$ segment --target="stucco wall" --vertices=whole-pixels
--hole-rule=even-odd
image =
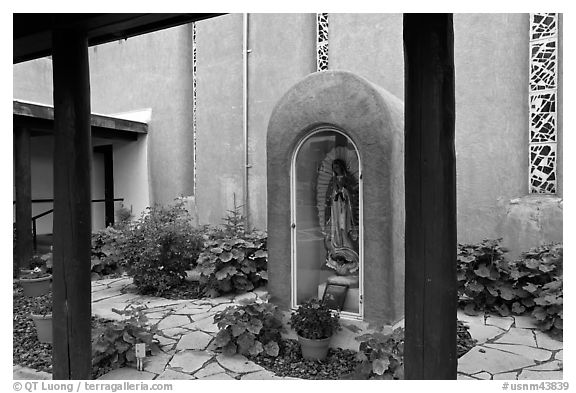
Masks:
[[[166,203],[181,195],[191,195],[193,191],[193,139],[192,116],[192,34],[191,25],[181,26],[89,48],[90,61],[92,112],[110,114],[152,108],[148,139],[148,160],[151,202]]]
[[[399,98],[403,100],[404,96],[403,22],[403,14],[387,14],[377,13],[367,14],[335,13],[329,15],[329,69],[349,71],[366,78],[376,85],[380,86]]]
[[[510,200],[527,194],[528,178],[528,45],[529,19],[527,14],[458,14],[454,16],[456,92],[456,138],[457,174],[458,236],[459,242],[476,242],[486,238],[495,238],[498,222],[505,211],[504,207]]]
[[[236,193],[238,204],[243,204],[244,160],[243,110],[243,14],[231,14],[197,23],[197,179],[197,190],[196,199],[201,223],[218,224],[232,206],[232,194]],[[265,141],[267,125],[272,108],[289,87],[315,69],[314,15],[310,14],[248,14],[248,81],[247,85],[248,107],[248,153],[249,157],[248,182],[249,219],[251,227],[266,229],[266,152]]]
[[[52,62],[51,58],[46,57],[31,61],[15,64],[13,67],[13,98],[48,105],[53,105],[53,83]]]
[[[196,27],[197,57],[197,175],[196,197],[200,223],[219,224],[226,213],[233,205],[233,193],[238,205],[242,204],[243,169],[242,86],[242,14],[230,14],[208,20],[198,22]]]

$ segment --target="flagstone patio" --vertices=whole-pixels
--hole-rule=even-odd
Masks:
[[[243,380],[284,379],[295,379],[287,377],[280,377],[240,355],[228,357],[216,352],[212,342],[218,330],[213,321],[214,314],[245,299],[264,299],[267,294],[262,288],[246,294],[209,299],[176,300],[138,295],[133,289],[131,277],[92,281],[92,312],[94,316],[117,320],[123,317],[113,312],[111,308],[122,309],[132,304],[140,304],[146,307],[145,312],[151,321],[158,324],[159,331],[156,336],[162,349],[145,360],[143,372],[129,367],[114,370],[98,378],[104,380],[146,380],[239,379]],[[537,330],[530,317],[467,316],[460,310],[457,318],[469,324],[471,336],[478,341],[476,346],[458,360],[458,379],[464,380],[501,379],[562,380],[563,360],[563,343]],[[51,379],[51,375],[15,365],[13,371],[13,379]]]

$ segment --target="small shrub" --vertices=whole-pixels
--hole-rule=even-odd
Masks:
[[[122,245],[124,241],[124,232],[121,230],[110,226],[104,229],[98,231],[92,235],[92,246],[91,269],[92,273],[97,273],[101,275],[106,275],[114,273],[117,271],[123,259],[123,254]]]
[[[536,305],[532,312],[532,316],[538,321],[539,328],[544,331],[552,330],[555,333],[560,334],[563,329],[563,279],[560,277],[551,282],[544,285],[538,295],[534,300]]]
[[[267,303],[259,303],[256,302],[239,306],[231,306],[222,311],[218,312],[214,317],[214,321],[220,329],[215,340],[215,344],[218,348],[222,348],[225,355],[231,356],[237,353],[255,356],[263,353],[269,356],[274,357],[278,356],[281,333],[284,329],[282,323],[282,315],[277,306]]]
[[[122,205],[116,210],[115,214],[116,218],[115,224],[114,226],[118,228],[122,228],[128,225],[131,220],[133,219],[133,215],[131,210]]]
[[[404,379],[404,373],[403,359],[404,353],[404,328],[398,328],[387,333],[377,332],[362,335],[356,338],[360,343],[357,359],[360,363],[356,370],[357,376],[366,379]]]
[[[494,309],[502,315],[509,315],[510,311],[507,304],[517,297],[510,276],[510,266],[504,257],[505,249],[500,246],[501,239],[495,240],[485,240],[477,245],[459,245],[457,259],[457,274],[459,302],[465,305],[466,312],[473,314],[486,309]]]
[[[457,270],[459,301],[465,305],[465,312],[472,314],[482,311],[494,311],[502,315],[531,313],[538,321],[542,330],[562,331],[563,319],[562,311],[563,299],[562,291],[563,287],[563,248],[561,244],[549,244],[540,246],[523,253],[517,261],[507,262],[504,257],[505,250],[500,247],[499,240],[486,240],[478,245],[459,245]]]
[[[28,267],[33,270],[37,268],[38,268],[42,269],[46,267],[46,261],[39,255],[33,255],[30,260],[29,263]]]
[[[266,245],[267,237],[264,232],[255,231],[250,233],[245,233],[207,241],[204,250],[198,258],[198,270],[200,274],[200,283],[204,286],[204,295],[215,297],[225,293],[234,292],[244,292],[249,291],[267,282],[267,250]]]
[[[127,363],[135,361],[135,344],[140,343],[145,343],[148,353],[156,350],[158,344],[152,339],[157,330],[155,325],[150,326],[146,316],[142,311],[143,307],[131,307],[124,310],[112,309],[116,313],[127,317],[120,321],[115,321],[106,326],[105,330],[95,340],[92,346],[92,365],[94,369],[111,366],[114,368],[123,366]]]
[[[125,266],[129,275],[133,277],[133,281],[141,293],[148,294],[161,295],[172,288],[182,284],[186,276],[186,271],[194,265],[203,246],[203,242],[200,232],[192,226],[189,214],[181,201],[174,205],[167,207],[156,205],[143,214],[141,218],[127,229],[125,233],[125,240],[121,247]]]
[[[339,314],[331,309],[319,299],[312,298],[303,303],[291,314],[290,323],[291,327],[302,337],[310,339],[324,339],[330,337],[340,329]]]

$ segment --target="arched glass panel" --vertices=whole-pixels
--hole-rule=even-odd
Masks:
[[[350,314],[361,315],[362,227],[360,210],[361,198],[361,171],[358,153],[352,141],[341,132],[334,130],[324,130],[311,133],[297,148],[292,168],[292,212],[293,226],[292,237],[293,285],[292,303],[294,307],[311,297],[326,298],[334,308]]]

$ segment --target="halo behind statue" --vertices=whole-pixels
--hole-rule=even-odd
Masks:
[[[359,199],[358,200],[359,192],[358,186],[359,174],[359,165],[357,153],[354,149],[350,149],[343,146],[337,146],[328,152],[318,168],[317,191],[317,205],[319,220],[319,225],[322,231],[326,234],[325,219],[325,214],[326,194],[328,187],[333,175],[332,168],[332,162],[336,159],[342,160],[346,166],[346,171],[354,177],[356,186],[353,191],[353,211],[355,224],[358,225],[359,213],[358,207]]]

